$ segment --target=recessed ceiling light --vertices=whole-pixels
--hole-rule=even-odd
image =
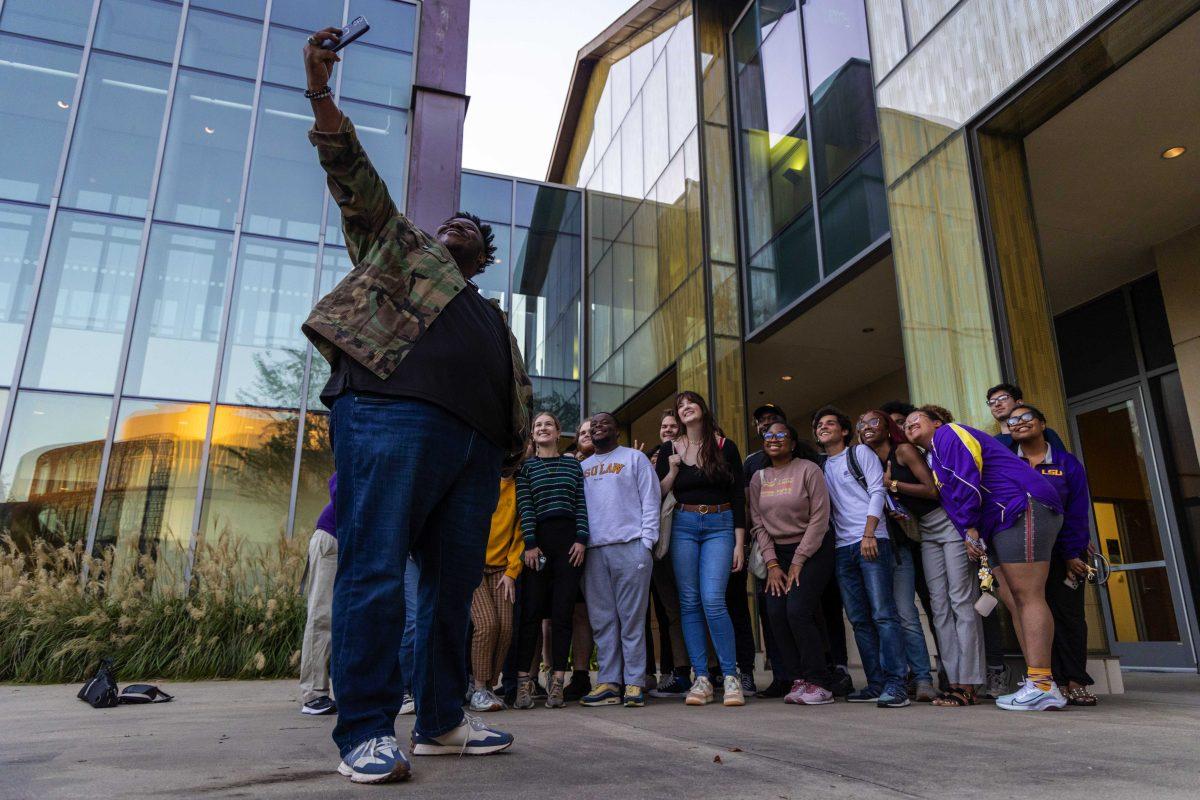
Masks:
[[[786,381],[790,381],[794,378],[793,377],[789,375],[783,375],[782,377],[781,375],[781,380]]]
[[[65,110],[70,108],[69,103],[62,100],[58,100],[56,104],[59,108]]]
[[[1187,149],[1185,146],[1174,146],[1164,150],[1161,154],[1162,159],[1174,159],[1184,154]]]
[[[863,329],[862,327],[862,332],[867,334],[872,333],[875,331],[875,327],[864,327]]]

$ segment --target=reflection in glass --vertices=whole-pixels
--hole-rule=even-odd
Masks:
[[[461,209],[474,213],[485,221],[509,224],[512,217],[512,184],[510,180],[464,172],[461,179],[460,204]]]
[[[170,67],[95,53],[89,61],[62,192],[62,202],[65,206],[140,217],[145,217],[170,76]]]
[[[6,529],[23,549],[36,539],[43,539],[56,546],[85,540],[111,407],[111,399],[60,395],[23,391],[17,395],[10,433],[0,467],[0,529]]]
[[[325,297],[354,267],[346,250],[327,245],[323,251],[319,293],[318,298]],[[323,356],[309,345],[311,356],[307,408],[319,410],[322,406],[319,395],[330,377],[330,365]]]
[[[264,87],[261,92],[243,224],[247,232],[311,241],[318,239],[324,187],[324,175],[307,135],[314,122],[309,101],[296,91]]]
[[[220,397],[221,401],[275,407],[299,406],[306,342],[299,328],[312,309],[317,247],[244,237],[241,241],[228,338],[229,345],[223,372]]]
[[[158,0],[102,0],[98,15],[93,43],[94,48],[169,62],[173,59],[181,10],[179,5]]]
[[[193,7],[187,17],[180,63],[185,66],[202,68],[225,75],[233,75],[253,79],[257,75],[258,56],[263,25],[197,9]]]
[[[37,261],[45,228],[47,213],[45,209],[5,203],[0,203],[0,385],[8,385],[11,381],[22,331],[28,318],[32,297],[32,288],[37,266]]]
[[[533,392],[533,408],[539,411],[548,410],[554,413],[560,421],[565,432],[572,432],[578,427],[580,419],[580,384],[578,380],[562,380],[532,376]]]
[[[303,32],[271,25],[268,32],[263,78],[264,82],[273,83],[288,87],[292,90],[307,86],[303,63],[300,55],[307,35]],[[324,25],[312,28],[315,30]]]
[[[408,112],[401,110],[387,109],[347,100],[340,104],[342,111],[353,120],[359,138],[377,171],[386,183],[393,201],[402,212],[404,205],[406,167],[408,154],[407,139]],[[331,204],[331,213],[337,208]],[[314,152],[313,161],[317,160]]]
[[[82,53],[77,49],[0,35],[0,106],[5,110],[0,116],[0,140],[5,144],[0,150],[0,197],[48,204],[57,171]],[[12,6],[11,2],[5,6],[6,17]]]
[[[331,3],[327,0],[286,0],[286,2],[274,2],[271,11],[271,22],[293,26],[307,32],[341,24],[341,5],[335,0]]]
[[[142,231],[142,223],[71,212],[60,212],[56,219],[21,381],[22,385],[50,389],[109,393],[113,391]]]
[[[393,0],[350,0],[348,19],[354,19],[359,16],[365,16],[371,23],[371,31],[363,37],[363,41],[372,44],[411,52],[414,48],[416,31],[416,7],[410,3]]]
[[[498,300],[503,307],[507,307],[510,269],[511,227],[506,223],[491,223],[494,238],[493,243],[496,248],[494,263],[488,266],[484,272],[473,279],[485,298]]]
[[[811,213],[806,213],[790,225],[783,233],[755,255],[750,262],[749,284],[751,327],[756,328],[768,321],[778,310],[816,285],[821,277],[814,244],[813,218]]]
[[[124,394],[206,401],[211,395],[224,293],[232,258],[232,235],[157,224],[152,227],[126,374]]]
[[[266,0],[190,0],[193,8],[202,7],[231,13],[260,20],[264,18]],[[297,0],[280,0],[279,5],[291,4]]]
[[[207,403],[187,404],[124,399],[121,403],[107,472],[93,551],[99,557],[106,547],[115,546],[115,572],[136,562],[139,557],[147,556],[158,562],[158,581],[177,586],[181,583],[190,540],[201,459],[209,409]]]
[[[250,119],[253,85],[239,80],[181,71],[178,77],[155,211],[155,218],[210,227],[232,229],[239,196]]]
[[[820,218],[826,275],[830,274],[888,232],[889,225],[881,152],[876,146],[830,188],[823,192],[820,199]]]
[[[412,88],[412,56],[407,53],[400,53],[359,43],[359,46],[342,51],[346,54],[341,67],[343,74],[340,92],[342,97],[368,101],[384,105],[407,108],[410,103]]]
[[[7,0],[3,5],[3,12],[0,16],[0,29],[12,32],[79,45],[85,42],[92,6],[92,0]]]
[[[669,134],[669,152],[674,154],[697,124],[697,105],[692,16],[688,15],[681,20],[667,43],[664,59],[667,71]]]
[[[643,196],[649,193],[671,158],[669,139],[668,98],[665,60],[660,59],[653,68],[642,90],[642,107],[643,119],[642,124]],[[695,115],[693,106],[693,122]]]
[[[217,545],[222,538],[241,546],[246,556],[273,546],[285,532],[297,436],[298,414],[289,412],[221,405],[216,408],[208,468],[201,512],[200,536],[204,544]]]
[[[328,482],[334,471],[332,448],[329,437],[329,414],[317,412],[311,412],[306,415],[306,422],[300,459],[300,467],[297,485],[297,497],[292,536],[296,538],[309,536],[314,529],[317,518],[330,499]]]

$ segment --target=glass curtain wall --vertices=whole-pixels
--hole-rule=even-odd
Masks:
[[[309,32],[365,13],[375,28],[345,53],[334,78],[339,100],[399,204],[404,201],[417,5],[399,0],[62,0],[5,0],[0,7],[0,125],[0,311],[0,529],[26,544],[39,537],[58,543],[116,544],[120,559],[150,554],[185,572],[187,550],[195,538],[248,548],[308,529],[327,497],[326,483],[331,467],[325,411],[315,399],[328,371],[298,330],[313,303],[349,270],[337,209],[328,201],[322,173],[306,134],[312,123],[299,52]]]
[[[492,226],[497,247],[496,260],[476,281],[484,295],[495,299],[508,311],[509,323],[519,345],[534,388],[534,409],[553,411],[562,423],[564,434],[573,431],[581,416],[581,292],[583,268],[583,193],[577,189],[463,171],[460,207],[477,215]]]
[[[684,3],[668,11],[599,61],[585,102],[592,107],[591,130],[574,145],[581,152],[577,182],[588,190],[587,286],[589,307],[588,412],[615,409],[674,363],[679,386],[708,394],[705,291],[700,203],[700,157],[698,144],[695,45],[691,3]]]
[[[731,35],[733,84],[736,98],[736,137],[744,255],[747,271],[748,326],[753,332],[842,268],[889,231],[872,82],[867,26],[863,4],[858,0],[754,0],[735,25]]]

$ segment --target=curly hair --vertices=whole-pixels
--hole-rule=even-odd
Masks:
[[[455,213],[452,218],[459,218],[471,221],[479,230],[482,237],[485,259],[483,266],[480,271],[495,262],[495,255],[497,248],[494,242],[495,236],[492,226],[484,222],[476,215],[468,211],[460,210]]]
[[[941,422],[947,424],[954,422],[954,418],[951,412],[941,406],[934,404],[924,404],[917,410],[923,413],[932,420]]]

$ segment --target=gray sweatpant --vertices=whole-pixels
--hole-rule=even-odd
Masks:
[[[973,606],[979,596],[977,569],[969,560],[964,541],[942,508],[927,513],[920,521],[921,552],[939,650],[939,657],[951,684],[980,685],[985,681],[985,666],[982,619]]]
[[[597,650],[599,682],[640,686],[644,688],[646,675],[645,623],[653,563],[652,553],[640,539],[632,541],[589,548],[586,556],[583,579],[589,617]]]

